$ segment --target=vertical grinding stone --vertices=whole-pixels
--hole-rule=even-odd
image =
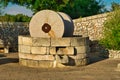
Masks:
[[[74,27],[72,20],[67,14],[60,12],[58,12],[58,13],[51,10],[43,10],[41,11],[40,11],[33,16],[30,22],[29,26],[30,28],[29,27],[30,35],[33,37],[45,37],[49,38],[50,37],[54,38],[65,37],[71,37],[73,35]]]
[[[31,20],[29,26],[30,35],[33,37],[49,37],[47,38],[52,37],[62,37],[64,32],[64,23],[62,19],[56,12],[49,10],[43,10],[39,12],[34,15]]]

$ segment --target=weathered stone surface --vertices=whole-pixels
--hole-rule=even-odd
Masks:
[[[20,66],[21,65],[22,65],[30,67],[35,67],[48,68],[53,68],[53,61],[41,61],[37,60],[25,59],[19,59]]]
[[[56,55],[55,54],[55,59],[57,63],[67,64],[69,60],[67,55],[62,56]]]
[[[27,66],[27,59],[23,59],[19,58],[19,63],[22,65]]]
[[[57,52],[56,51],[56,47],[49,47],[50,53],[51,55],[55,55]]]
[[[66,46],[70,46],[70,39],[72,38],[51,38],[51,46],[61,47],[59,46],[63,47]]]
[[[9,53],[9,46],[5,46],[7,47],[4,47],[4,53]]]
[[[75,47],[80,46],[84,46],[88,45],[87,42],[88,37],[73,37],[75,38],[71,38],[71,46],[77,46]]]
[[[29,36],[23,36],[22,39],[23,43],[22,41],[23,45],[26,45],[31,46],[32,44],[32,38]]]
[[[33,44],[32,42],[33,46],[50,46],[50,38],[33,38]]]
[[[31,47],[31,53],[34,54],[45,54],[43,55],[47,54],[47,49],[49,48],[45,47]]]
[[[39,65],[37,66],[44,68],[53,68],[53,61],[39,61]]]
[[[89,46],[78,46],[80,47],[75,47],[75,54],[83,53],[87,53],[91,51],[90,50]]]
[[[64,22],[65,27],[64,36],[63,34],[64,37],[68,36],[70,36],[68,37],[73,36],[74,29],[74,25],[72,19],[66,14],[62,12],[58,12],[58,13],[62,18]]]
[[[120,57],[120,50],[109,50],[109,58],[119,59]]]
[[[117,66],[118,69],[120,69],[120,62]]]
[[[116,71],[120,71],[120,62],[117,66],[117,67]]]
[[[20,45],[20,52],[23,53],[31,53],[31,47],[30,46]]]
[[[28,59],[27,62],[27,66],[30,67],[38,67],[39,65],[39,61],[35,60],[32,60]]]
[[[18,36],[18,44],[21,45],[23,44],[23,39],[22,41],[23,36]]]
[[[38,60],[51,60],[49,61],[54,60],[55,60],[55,59],[53,55],[41,55],[33,54],[29,54],[19,53],[19,58],[27,59]]]
[[[74,55],[74,47],[67,47],[63,48],[58,48],[57,53],[57,55]]]
[[[109,13],[105,13],[103,14],[95,15],[87,17],[76,19],[72,20],[74,21],[75,30],[74,28],[74,35],[76,35],[89,36],[90,40],[97,40],[101,39],[103,35],[102,36],[103,31],[104,23],[109,16],[108,17]]]
[[[69,56],[70,58],[75,59],[80,59],[87,58],[89,56],[87,54],[83,53],[79,54],[78,54],[74,56]]]
[[[83,66],[87,64],[88,64],[87,59],[85,58],[83,59],[79,59],[75,60],[75,65],[78,66]]]
[[[53,63],[53,68],[60,67],[58,68],[62,68],[67,67],[61,63],[59,63],[55,60]]]

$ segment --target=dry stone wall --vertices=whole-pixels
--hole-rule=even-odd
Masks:
[[[19,23],[15,22],[17,23],[13,23],[3,22],[5,23],[0,23],[0,45],[4,47],[9,46],[9,47],[15,49],[13,50],[17,51],[18,41],[18,35],[29,35],[28,24],[29,23],[23,23],[17,22]]]
[[[109,13],[104,13],[106,14],[101,14],[87,17],[76,19],[73,20],[75,26],[74,31],[74,35],[76,35],[89,36],[90,40],[99,40],[102,36],[103,29],[103,25],[105,21],[106,20]]]

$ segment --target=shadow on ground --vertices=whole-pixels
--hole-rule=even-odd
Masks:
[[[19,59],[18,58],[18,54],[16,53],[11,53],[7,54],[3,53],[0,53],[0,65],[10,63],[18,63]]]
[[[18,63],[19,59],[18,61],[18,58],[0,58],[0,65],[10,63]]]
[[[89,64],[90,64],[100,61],[104,60],[109,58],[109,51],[102,45],[98,43],[100,42],[96,40],[94,41],[90,41],[90,45],[89,43],[90,49],[90,53],[88,54],[89,58]]]

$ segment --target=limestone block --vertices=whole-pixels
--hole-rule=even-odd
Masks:
[[[53,63],[53,68],[60,67],[58,68],[63,68],[67,66],[63,65],[65,64],[59,63],[55,60]]]
[[[32,38],[30,37],[24,36],[26,37],[22,37],[23,45],[26,45],[31,46],[32,44]]]
[[[20,52],[23,53],[31,53],[31,47],[30,46],[20,45]]]
[[[57,53],[57,55],[74,55],[74,47],[67,47],[63,48],[58,48]]]
[[[55,46],[58,47],[62,46],[62,47],[66,46],[70,46],[70,38],[51,38],[51,46]]]
[[[27,66],[30,67],[38,67],[39,63],[40,62],[36,60],[32,60],[28,59],[27,62]]]
[[[23,44],[22,37],[23,36],[18,36],[18,44],[21,45]]]
[[[77,46],[75,47],[81,46],[88,45],[89,42],[88,37],[74,37],[72,38],[71,39],[71,46]]]
[[[43,55],[33,54],[29,54],[19,53],[19,58],[27,59],[38,60],[52,60],[50,61],[55,60],[55,59],[53,55]]]
[[[45,47],[31,47],[31,53],[34,54],[47,54],[47,49],[49,48]]]
[[[53,68],[53,61],[39,61],[38,65],[39,64],[38,66],[44,68]]]
[[[27,66],[27,61],[28,60],[24,59],[19,58],[19,64],[26,66]]]
[[[21,45],[18,45],[18,52],[21,52]]]
[[[50,46],[50,38],[33,38],[33,46]]]
[[[4,53],[9,53],[9,47],[7,46],[8,47],[4,47]]]
[[[120,68],[120,62],[118,65],[118,68]]]
[[[67,55],[62,56],[56,55],[55,56],[56,62],[58,63],[67,64],[69,60]]]
[[[87,64],[88,63],[86,58],[82,59],[79,59],[75,60],[75,65],[78,66],[83,66]]]
[[[89,46],[78,46],[80,47],[75,47],[75,54],[83,53],[87,53],[91,51],[90,50]]]
[[[74,56],[69,56],[70,58],[75,59],[80,59],[87,58],[88,55],[84,53],[80,53],[82,54],[78,54]]]
[[[50,47],[49,50],[50,48],[50,53],[51,55],[55,55],[56,53],[56,47]]]

